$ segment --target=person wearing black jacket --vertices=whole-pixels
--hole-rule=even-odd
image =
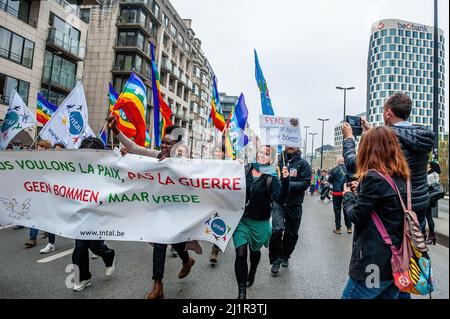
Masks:
[[[392,273],[391,260],[392,253],[390,247],[385,244],[376,226],[371,217],[372,211],[378,215],[387,231],[395,247],[399,249],[403,240],[403,228],[404,214],[399,197],[382,175],[392,177],[398,188],[404,202],[406,202],[406,181],[410,175],[408,165],[392,130],[386,127],[376,127],[363,136],[360,146],[358,157],[358,171],[356,172],[359,182],[352,182],[349,187],[345,184],[344,191],[344,209],[348,214],[350,220],[355,226],[353,239],[352,252],[349,270],[349,279],[342,295],[342,299],[381,299],[386,298],[395,299],[399,298],[399,291],[394,282]]]
[[[311,176],[311,167],[301,156],[301,152],[298,148],[292,147],[286,147],[279,160],[279,168],[281,172],[285,167],[289,173],[289,187],[286,201],[283,205],[274,201],[272,213],[272,234],[269,249],[269,260],[272,265],[271,272],[275,275],[279,274],[280,264],[284,267],[288,267],[290,257],[295,248],[298,238],[298,233],[302,216],[302,206],[305,194],[310,184]]]
[[[427,209],[429,206],[429,196],[427,178],[427,174],[429,155],[433,148],[434,142],[434,132],[423,126],[417,125],[413,125],[408,121],[412,108],[412,101],[406,94],[398,93],[389,98],[385,103],[383,116],[386,125],[393,129],[396,135],[409,166],[411,173],[412,201],[412,207],[416,214],[423,230],[425,226],[425,218]],[[344,138],[343,147],[346,167],[349,172],[355,172],[356,160],[355,142],[352,137],[352,130],[349,124],[344,122],[343,131]],[[364,131],[370,130],[370,125],[363,119],[363,127]]]
[[[339,157],[337,161],[337,166],[333,168],[330,172],[329,178],[329,182],[333,185],[333,206],[335,217],[335,229],[332,231],[337,234],[341,234],[341,213],[343,197],[343,189],[346,182],[346,178],[347,172],[344,163],[344,157]],[[345,210],[344,210],[344,221],[347,228],[347,232],[350,234],[352,233],[352,225]]]
[[[272,159],[276,153],[270,146],[262,146],[258,151],[255,163],[247,164],[245,168],[246,178],[246,204],[244,213],[233,235],[233,240],[236,252],[235,267],[235,273],[239,290],[238,299],[246,299],[246,288],[252,286],[254,282],[257,269],[261,256],[260,250],[263,246],[268,247],[271,234],[271,227],[270,223],[271,211],[271,205],[273,201],[283,204],[287,196],[288,178],[288,172],[286,167],[282,172],[281,186],[276,170],[271,164],[273,163]],[[247,253],[250,248],[250,271],[248,271],[247,258]]]

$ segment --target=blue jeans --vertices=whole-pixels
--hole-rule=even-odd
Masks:
[[[38,229],[30,228],[29,237],[32,240],[36,240],[38,235],[39,230]],[[51,233],[48,233],[48,235],[49,243],[54,244],[55,242],[55,235]]]
[[[343,299],[399,299],[399,290],[395,285],[393,280],[383,281],[380,282],[380,288],[367,288],[364,282],[356,281],[351,278],[350,277],[341,297]]]

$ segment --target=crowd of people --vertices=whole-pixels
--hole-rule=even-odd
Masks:
[[[272,275],[277,276],[282,267],[288,267],[291,256],[295,249],[303,213],[303,202],[308,188],[311,195],[319,192],[321,203],[326,199],[333,203],[334,221],[333,233],[341,234],[341,217],[343,213],[347,233],[353,234],[353,241],[348,280],[341,298],[410,298],[409,294],[400,292],[394,281],[391,265],[392,250],[385,243],[372,219],[372,213],[376,212],[396,248],[402,245],[404,226],[403,202],[411,198],[412,206],[428,244],[436,244],[436,236],[431,211],[438,201],[430,197],[429,192],[433,185],[439,184],[440,169],[438,163],[429,160],[429,154],[432,150],[434,133],[424,127],[411,124],[408,120],[413,103],[407,95],[398,93],[388,99],[384,106],[385,126],[371,128],[367,121],[362,121],[363,133],[357,153],[351,126],[345,122],[343,126],[343,157],[337,158],[335,167],[328,170],[313,171],[298,148],[287,146],[281,154],[269,145],[259,146],[255,161],[245,164],[246,202],[243,215],[233,235],[235,254],[234,266],[239,299],[246,299],[246,291],[254,284],[263,246],[268,248]],[[166,128],[160,151],[139,146],[118,130],[115,117],[109,117],[108,124],[115,137],[122,145],[121,152],[123,156],[134,154],[156,158],[161,161],[171,157],[189,158],[189,148],[183,142],[183,129],[173,126]],[[91,275],[89,271],[89,250],[103,259],[108,277],[114,273],[116,252],[100,240],[76,240],[72,258],[73,263],[79,267],[80,279],[72,289],[80,291],[91,285]],[[153,250],[152,271],[153,286],[147,295],[148,299],[164,299],[164,273],[168,244],[151,243]],[[181,264],[178,278],[188,277],[196,260],[190,255],[189,249],[201,255],[203,249],[197,241],[171,244],[171,256],[180,258]],[[378,265],[381,283],[378,288],[370,288],[365,284],[368,265]],[[98,138],[86,138],[79,149],[104,149],[103,143]],[[49,242],[39,253],[45,254],[55,251],[55,234],[45,234]],[[214,160],[225,160],[224,142],[214,146]],[[38,230],[30,228],[29,239],[25,244],[26,248],[36,247]],[[213,245],[210,254],[210,264],[218,264],[221,252],[218,246]],[[37,149],[62,149],[61,145],[52,146],[48,141],[39,141]],[[400,197],[388,182],[388,177],[394,181]],[[426,224],[428,220],[428,235]]]

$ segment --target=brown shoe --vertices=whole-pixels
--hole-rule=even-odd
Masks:
[[[352,234],[352,228],[350,227],[351,228],[347,228],[347,232],[348,234]]]
[[[36,241],[35,239],[32,239],[28,240],[25,244],[25,248],[31,248],[36,246]]]
[[[190,272],[192,267],[195,263],[195,261],[191,256],[186,264],[183,264],[183,266],[179,273],[178,277],[181,279],[184,278],[189,275]]]
[[[155,280],[154,283],[153,290],[147,294],[146,299],[150,299],[148,300],[155,299],[164,299],[163,284],[161,280]]]
[[[337,228],[332,231],[336,234],[341,234],[341,229],[339,228]]]
[[[193,240],[195,241],[191,241],[187,242],[186,246],[186,250],[190,250],[195,252],[197,254],[201,255],[203,251],[201,246],[197,240]]]

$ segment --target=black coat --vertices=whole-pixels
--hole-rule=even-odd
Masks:
[[[252,175],[252,170],[253,168],[251,164],[247,164],[245,168],[246,174],[246,205],[243,217],[244,217],[256,220],[268,220],[271,216],[271,204],[273,199],[282,206],[286,198],[288,185],[288,179],[282,179],[280,184],[279,176],[272,176],[271,190],[268,189],[267,179],[270,175],[264,174],[255,180]]]
[[[297,170],[297,177],[289,176],[289,187],[287,197],[284,206],[297,206],[302,205],[304,198],[305,191],[308,189],[311,183],[311,175],[312,173],[311,168],[307,161],[301,157],[298,153],[289,160],[287,154],[283,152],[284,154],[284,162],[279,157],[279,163],[280,173],[282,170],[283,164],[287,166],[288,170],[293,169]]]
[[[415,125],[411,126],[390,126],[396,134],[401,147],[408,163],[411,172],[412,202],[413,210],[417,213],[426,209],[429,205],[429,197],[427,179],[427,165],[429,158],[429,153],[432,151],[434,143],[434,133],[423,126]],[[346,139],[343,143],[343,149],[346,167],[349,173],[354,173],[356,169],[356,160],[355,143],[353,139]]]
[[[370,273],[366,273],[367,266],[376,265],[380,268],[380,281],[393,280],[391,264],[391,252],[390,247],[383,242],[380,234],[371,218],[371,213],[374,211],[378,214],[395,246],[399,248],[403,239],[403,229],[404,213],[398,196],[388,183],[380,176],[376,172],[371,171],[364,177],[359,186],[357,196],[350,192],[345,194],[343,203],[343,207],[354,226],[352,253],[349,272],[350,277],[355,280],[364,281]],[[404,202],[406,203],[406,182],[402,179],[393,177],[400,191]]]
[[[344,185],[346,182],[346,173],[347,175],[346,169],[344,163],[333,168],[330,172],[328,180],[333,186],[333,191],[336,192],[343,192]]]

